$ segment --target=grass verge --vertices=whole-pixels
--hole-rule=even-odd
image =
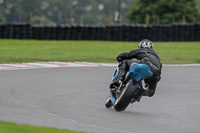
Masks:
[[[63,130],[54,128],[40,127],[33,126],[29,125],[22,125],[8,122],[4,122],[0,121],[0,133],[85,133],[83,132],[74,131],[68,130]]]
[[[116,57],[119,53],[123,52],[127,52],[133,49],[138,47],[138,42],[120,42],[98,41],[51,41],[29,40],[12,40],[0,39],[0,63],[16,63],[29,62],[52,61],[74,61],[97,62],[104,62],[104,63],[108,62],[112,63],[116,62]],[[154,42],[154,46],[160,57],[164,65],[165,64],[183,64],[200,63],[200,42]]]

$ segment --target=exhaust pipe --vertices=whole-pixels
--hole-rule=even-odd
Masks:
[[[149,87],[148,83],[147,85],[146,83],[144,86],[143,84],[143,89],[147,91]]]

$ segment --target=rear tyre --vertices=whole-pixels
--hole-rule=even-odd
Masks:
[[[137,89],[139,85],[135,80],[130,80],[126,85],[121,94],[116,100],[115,104],[114,105],[114,109],[117,111],[123,111],[127,108],[133,97],[133,96]]]

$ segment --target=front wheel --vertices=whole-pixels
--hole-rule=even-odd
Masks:
[[[131,100],[133,97],[133,96],[137,89],[139,85],[137,81],[133,80],[130,80],[126,85],[122,91],[120,95],[116,100],[115,104],[114,105],[114,109],[117,111],[124,111],[128,106],[131,101]]]
[[[107,100],[105,104],[106,108],[109,108],[113,106],[111,98],[107,99]]]

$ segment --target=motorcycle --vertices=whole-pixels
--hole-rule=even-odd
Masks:
[[[116,111],[123,111],[127,108],[130,103],[135,103],[133,102],[137,101],[139,102],[141,98],[146,91],[148,91],[149,85],[144,83],[144,80],[150,78],[153,74],[150,70],[149,66],[148,66],[144,64],[132,63],[125,77],[125,80],[123,81],[118,85],[111,88],[110,89],[110,95],[108,100],[106,101],[105,105],[108,109],[109,108],[113,106]],[[112,81],[114,81],[114,80],[118,75],[119,68],[117,67],[114,72],[113,76],[112,77]]]

